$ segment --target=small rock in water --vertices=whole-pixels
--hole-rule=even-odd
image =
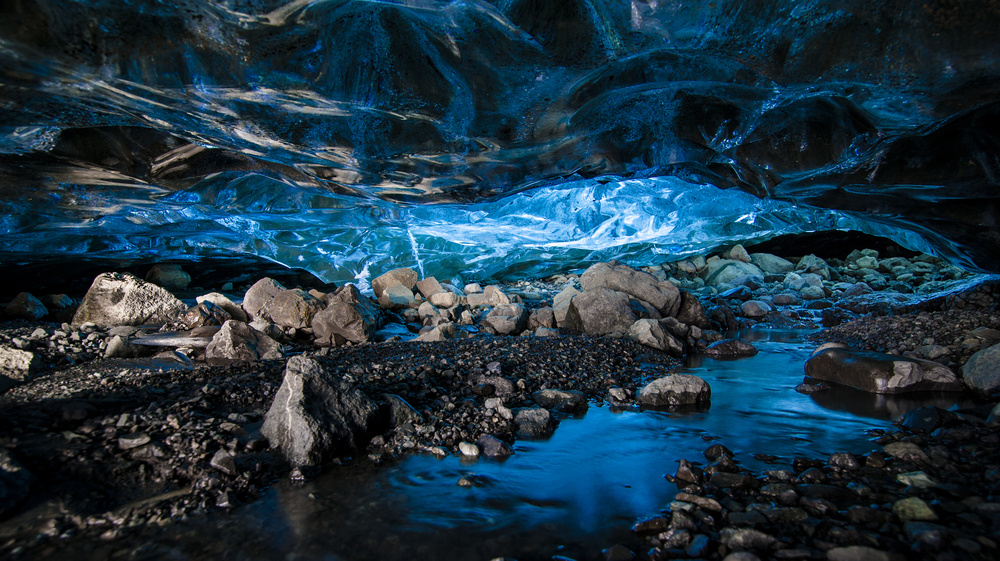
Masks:
[[[514,454],[514,450],[506,443],[491,435],[484,435],[476,442],[483,456],[494,458],[500,458],[509,456]]]
[[[532,394],[532,399],[540,406],[551,411],[561,412],[575,414],[581,414],[587,411],[588,405],[585,395],[581,392],[573,390],[566,391],[557,389],[546,389],[537,391]]]
[[[696,376],[681,374],[674,374],[650,382],[637,393],[636,400],[643,405],[656,406],[679,406],[708,404],[711,397],[711,390],[709,385],[702,379]]]
[[[519,437],[530,438],[538,438],[545,437],[551,434],[553,430],[553,419],[551,413],[546,409],[538,407],[536,408],[526,408],[518,409],[514,418],[514,421],[517,427]]]
[[[463,456],[474,457],[478,457],[480,454],[480,448],[475,444],[464,441],[461,441],[458,446],[460,452]]]
[[[707,355],[717,357],[728,358],[747,357],[756,355],[758,352],[757,348],[750,344],[734,339],[728,339],[714,342],[706,348],[704,352]]]

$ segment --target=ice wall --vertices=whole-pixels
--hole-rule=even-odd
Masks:
[[[427,274],[490,277],[534,276],[612,257],[640,262],[664,261],[728,243],[763,240],[780,234],[840,229],[883,235],[911,248],[939,253],[968,266],[1000,271],[996,213],[1000,118],[1000,5],[992,1],[686,2],[589,0],[411,1],[325,0],[132,1],[16,0],[0,4],[0,261],[60,256],[148,261],[245,254],[307,269],[328,280],[347,280],[396,265],[420,266]]]

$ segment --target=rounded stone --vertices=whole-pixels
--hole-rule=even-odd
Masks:
[[[651,406],[672,406],[698,405],[710,402],[711,392],[710,386],[702,379],[696,376],[681,374],[676,374],[654,380],[641,389],[635,397],[640,404]]]

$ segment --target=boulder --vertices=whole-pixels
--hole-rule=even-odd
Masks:
[[[90,322],[102,327],[110,327],[126,325],[163,324],[173,320],[182,312],[186,310],[187,306],[162,287],[144,281],[129,273],[103,273],[96,278],[81,302],[72,321],[73,325],[80,325]]]
[[[658,280],[651,274],[634,269],[625,264],[609,263],[598,263],[588,268],[579,279],[584,292],[595,289],[604,288],[624,293],[652,305],[662,317],[672,317],[676,315],[680,307],[681,298],[679,289],[671,282]]]
[[[129,338],[119,335],[114,335],[108,340],[104,356],[106,358],[133,358],[147,356],[153,352],[153,348],[132,343]]]
[[[606,288],[588,289],[571,299],[565,321],[560,326],[568,330],[599,336],[618,334],[625,334],[636,320],[650,316],[649,312],[627,294]]]
[[[572,298],[583,293],[570,285],[560,292],[554,297],[552,307],[554,319],[558,328],[564,326],[570,302]]]
[[[961,391],[962,384],[950,369],[936,362],[859,350],[828,343],[818,348],[805,363],[805,375],[810,378],[839,384],[878,394],[893,394],[922,391]]]
[[[968,387],[986,393],[991,393],[1000,388],[1000,344],[995,344],[973,354],[962,368],[962,379]]]
[[[0,374],[16,381],[24,381],[37,371],[42,367],[42,362],[39,356],[32,352],[4,346],[0,346]]]
[[[510,298],[496,286],[490,285],[485,288],[483,292],[479,293],[470,293],[467,297],[467,302],[470,307],[488,306],[499,306],[511,303]]]
[[[400,396],[393,394],[382,394],[388,405],[390,417],[389,422],[391,427],[402,427],[409,423],[412,425],[423,423],[424,419],[421,414]]]
[[[585,395],[578,391],[573,390],[545,389],[537,391],[532,394],[532,399],[540,406],[550,411],[577,414],[585,413],[589,407]]]
[[[196,297],[196,302],[200,304],[207,302],[211,303],[223,309],[230,315],[231,319],[244,322],[249,322],[250,318],[244,310],[227,297],[222,294],[215,292]]]
[[[399,268],[387,272],[373,280],[371,284],[373,290],[376,298],[380,298],[386,288],[395,285],[401,285],[412,291],[415,287],[418,279],[418,275],[416,271],[410,268]]]
[[[667,407],[697,405],[705,405],[710,401],[711,389],[705,381],[697,376],[680,374],[675,374],[670,376],[657,379],[644,386],[636,395],[636,400],[641,404],[656,407]]]
[[[269,314],[273,323],[280,326],[298,329],[310,327],[314,316],[324,308],[325,303],[302,289],[296,288],[282,291],[276,294],[269,307]]]
[[[433,295],[445,292],[445,290],[435,277],[428,277],[424,279],[416,282],[416,289],[425,299],[429,299]]]
[[[754,319],[758,319],[766,317],[772,310],[771,306],[765,302],[758,300],[748,300],[741,305],[741,310],[746,317]]]
[[[794,264],[790,261],[769,253],[754,253],[750,255],[750,262],[761,270],[765,275],[785,274],[794,270]]]
[[[456,323],[450,322],[446,322],[433,327],[421,332],[415,340],[422,341],[434,342],[447,340],[455,338],[457,331]]]
[[[0,447],[0,517],[3,517],[28,496],[31,484],[35,481],[34,476],[18,463],[7,449]]]
[[[181,315],[180,320],[188,329],[192,329],[205,326],[221,326],[228,320],[233,319],[229,313],[220,307],[208,301],[204,301],[190,308]]]
[[[415,296],[409,288],[399,284],[395,284],[384,288],[378,299],[379,306],[383,309],[390,310],[397,310],[410,307],[415,300]]]
[[[517,426],[517,435],[521,438],[543,438],[551,435],[554,429],[554,420],[551,414],[547,409],[539,407],[533,408],[522,408],[515,411],[514,421]]]
[[[330,374],[315,358],[299,355],[288,360],[283,381],[264,419],[261,432],[273,448],[279,448],[293,466],[315,466],[332,457],[363,448],[377,420],[378,407],[371,399],[340,377]]]
[[[428,297],[428,301],[435,306],[447,309],[455,306],[459,304],[460,298],[456,293],[448,291],[443,291],[441,292],[435,293]]]
[[[31,294],[26,292],[20,292],[5,308],[5,312],[8,317],[13,319],[38,320],[46,316],[49,312],[45,305],[37,298]]]
[[[242,306],[251,321],[261,319],[271,322],[270,313],[270,306],[275,297],[281,292],[285,290],[285,287],[273,279],[266,277],[257,282],[248,289],[244,296]]]
[[[546,328],[553,329],[557,327],[554,311],[551,307],[544,307],[533,310],[529,316],[528,325],[528,329],[534,331],[540,328]]]
[[[811,254],[800,259],[796,265],[794,270],[818,275],[824,280],[830,280],[831,276],[829,265],[823,259]]]
[[[752,264],[741,261],[725,259],[721,259],[708,264],[702,274],[705,281],[706,285],[716,287],[729,285],[734,281],[742,277],[758,277],[763,278],[764,274],[758,267]]]
[[[47,294],[40,297],[39,299],[49,311],[67,309],[73,305],[73,299],[65,294]]]
[[[514,450],[506,443],[496,437],[489,435],[483,435],[476,442],[483,456],[494,458],[500,458],[509,456],[514,454]]]
[[[736,339],[724,339],[711,344],[703,352],[707,355],[719,358],[734,358],[754,356],[758,353],[758,349],[751,344],[740,341]]]
[[[686,350],[684,342],[676,337],[660,323],[665,320],[640,319],[633,323],[626,334],[626,337],[633,339],[646,346],[659,350],[677,357],[684,356]]]
[[[284,350],[278,342],[247,324],[233,320],[225,321],[221,329],[214,336],[206,349],[205,355],[206,361],[212,364],[224,364],[249,361],[278,359],[282,358]]]
[[[703,329],[711,329],[712,325],[705,312],[704,308],[698,298],[693,294],[687,291],[682,290],[680,307],[677,313],[674,317],[679,321],[688,325],[693,325]]]
[[[724,257],[728,259],[747,263],[751,263],[751,258],[747,251],[741,244],[738,244],[725,252]]]
[[[515,335],[523,331],[527,327],[529,315],[528,311],[522,304],[507,304],[494,307],[482,321],[482,325],[496,334],[501,335]]]
[[[192,280],[190,275],[182,269],[181,265],[177,264],[157,264],[150,269],[145,276],[145,280],[171,291],[180,291],[185,290]]]
[[[312,317],[312,328],[317,344],[323,346],[337,346],[337,336],[357,344],[371,341],[381,322],[381,316],[377,306],[368,298],[362,295],[354,285],[347,284],[340,287],[333,293],[326,297],[327,307]]]

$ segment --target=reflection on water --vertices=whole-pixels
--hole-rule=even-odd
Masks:
[[[766,467],[750,455],[762,451],[779,457],[778,464],[787,465],[797,456],[824,457],[839,450],[865,454],[874,448],[864,431],[911,408],[931,404],[946,407],[953,405],[932,394],[930,403],[919,398],[878,398],[865,394],[833,392],[805,396],[793,390],[803,380],[803,364],[814,346],[802,340],[807,331],[768,331],[743,333],[762,351],[753,358],[726,361],[695,357],[682,371],[704,377],[713,389],[711,409],[701,412],[614,411],[606,407],[592,407],[584,417],[564,420],[550,440],[517,442],[515,455],[503,462],[417,455],[374,470],[363,461],[332,470],[301,487],[279,482],[261,500],[230,515],[176,529],[163,545],[190,558],[270,559],[280,557],[303,559],[490,559],[504,555],[521,559],[548,559],[555,554],[588,559],[615,542],[638,548],[628,529],[633,521],[665,509],[678,489],[662,477],[676,471],[678,460],[704,461],[702,451],[714,442],[724,443],[750,469]],[[476,486],[467,488],[456,485],[464,475],[475,480]]]

